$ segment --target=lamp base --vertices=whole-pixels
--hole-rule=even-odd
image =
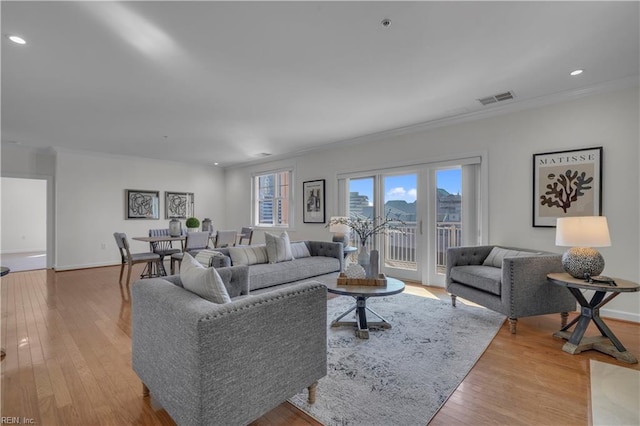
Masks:
[[[575,278],[584,279],[586,274],[590,276],[598,276],[604,269],[605,263],[601,254],[595,249],[588,247],[573,247],[566,251],[562,257],[562,264],[565,271]]]

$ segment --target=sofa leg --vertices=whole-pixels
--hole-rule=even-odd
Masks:
[[[149,388],[143,383],[142,384],[142,389],[143,397],[148,397],[150,394]]]
[[[314,383],[308,387],[308,400],[309,404],[314,404],[316,400],[316,394],[317,382]]]
[[[454,307],[456,307],[456,297],[458,296],[451,294],[451,299],[453,308]]]
[[[516,332],[517,318],[509,318],[509,326],[511,334],[516,334]]]
[[[561,328],[563,328],[567,325],[568,315],[569,315],[568,312],[562,312],[560,313],[561,317]]]

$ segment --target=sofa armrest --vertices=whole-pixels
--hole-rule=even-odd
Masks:
[[[243,295],[248,295],[250,290],[249,284],[248,267],[246,266],[232,266],[226,267],[216,268],[223,282],[228,293],[231,298],[237,297]],[[176,274],[157,278],[148,279],[144,282],[155,282],[166,281],[183,289],[183,285],[179,275]]]
[[[240,298],[226,304],[214,304],[165,281],[139,280],[132,287],[132,337],[133,369],[154,396],[179,425],[226,424],[232,419],[236,424],[246,424],[326,375],[326,286],[316,282],[303,283],[249,297]]]
[[[306,241],[307,245],[312,256],[317,256],[334,257],[340,261],[340,270],[344,269],[343,268],[344,257],[343,244],[342,242],[316,241]]]
[[[473,246],[451,247],[447,249],[446,270],[446,285],[450,284],[451,281],[450,276],[451,268],[456,266],[479,265],[481,266],[495,245],[486,245],[484,246]]]
[[[502,275],[502,299],[509,302],[510,309],[509,318],[515,318],[533,314],[537,315],[545,313],[567,312],[575,310],[575,300],[567,289],[550,283],[547,278],[547,273],[562,272],[563,270],[560,254],[538,254],[538,255],[503,258]]]

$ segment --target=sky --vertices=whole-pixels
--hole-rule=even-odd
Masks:
[[[390,176],[384,177],[385,193],[386,201],[391,200],[404,200],[410,203],[416,201],[417,191],[417,176],[414,174],[406,174],[408,175]],[[445,169],[436,171],[437,181],[437,187],[444,189],[450,193],[455,194],[461,193],[461,170],[459,169]],[[355,179],[350,180],[350,192],[358,192],[362,195],[367,195],[370,201],[373,200],[373,179],[368,178],[364,179]]]

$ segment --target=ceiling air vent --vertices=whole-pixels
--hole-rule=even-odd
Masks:
[[[487,105],[498,102],[509,100],[514,98],[513,92],[509,91],[503,93],[478,99],[479,102],[483,105]]]

